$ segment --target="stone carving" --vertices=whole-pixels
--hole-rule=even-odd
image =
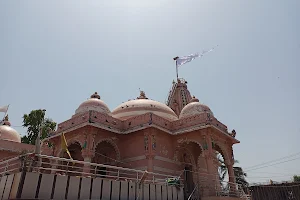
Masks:
[[[156,148],[156,140],[155,135],[152,135],[152,149],[155,150]]]
[[[140,96],[136,98],[139,99],[148,99],[146,96],[144,91],[140,91]]]
[[[236,131],[233,129],[231,133],[228,134],[231,135],[234,139],[236,135]]]
[[[114,141],[118,140],[118,138],[116,137],[111,137],[111,140]]]
[[[192,163],[191,158],[189,154],[184,153],[183,158],[184,163]]]
[[[166,156],[168,155],[168,151],[165,146],[163,146],[161,151],[159,152],[162,154]]]
[[[148,141],[148,137],[146,134],[144,137],[144,145],[145,151],[148,151],[148,144],[149,146]]]
[[[92,134],[92,136],[91,141],[92,139],[91,144],[92,142],[91,149],[93,151],[95,151],[96,145],[95,144],[95,140],[96,134]]]

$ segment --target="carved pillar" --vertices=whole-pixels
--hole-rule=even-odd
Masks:
[[[148,161],[148,165],[147,169],[149,172],[153,172],[153,160],[156,153],[156,145],[157,147],[156,138],[156,134],[151,131],[149,132],[151,133],[145,133],[145,149],[146,157]]]
[[[95,147],[94,143],[95,138],[95,134],[88,134],[90,135],[85,135],[85,137],[82,152],[82,157],[84,158],[84,162],[88,162],[83,165],[83,171],[85,174],[85,176],[89,176],[90,170],[90,165],[91,161],[95,154]]]
[[[90,173],[90,164],[87,164],[92,162],[91,161],[91,160],[94,154],[94,152],[86,151],[85,153],[84,151],[82,155],[84,159],[84,162],[89,162],[87,163],[85,163],[83,167],[83,172],[86,173]],[[84,174],[87,176],[89,176],[89,174]]]
[[[229,182],[231,183],[235,183],[235,178],[234,173],[233,166],[234,165],[231,164],[227,165],[229,178]]]
[[[212,143],[211,137],[209,133],[207,133],[205,138],[206,138],[207,149],[205,153],[208,167],[208,171],[210,176],[214,174],[214,166],[212,154],[213,154]]]
[[[231,164],[229,165],[227,165],[228,170],[229,180],[230,192],[232,195],[236,194],[237,188],[236,189],[235,178],[234,174],[233,165]]]
[[[234,164],[234,158],[233,154],[232,143],[228,143],[226,142],[228,156],[227,160],[228,159],[226,163],[225,163],[227,167],[228,171],[229,180],[230,192],[230,193],[235,194],[236,194],[237,191],[236,182],[233,166]]]
[[[147,171],[149,172],[153,172],[154,168],[153,170],[153,163],[154,155],[146,155],[146,159],[148,160],[148,164]]]
[[[218,171],[216,171],[216,157],[215,152],[212,145],[211,132],[211,130],[207,130],[206,137],[207,146],[208,148],[206,153],[206,157],[208,172],[208,178],[207,182],[209,191],[209,195],[215,195],[216,191],[216,186],[219,182],[217,174],[218,176]]]
[[[229,179],[230,193],[233,195],[235,195],[237,191],[236,183],[233,167],[233,162],[229,162],[225,165],[227,166]]]

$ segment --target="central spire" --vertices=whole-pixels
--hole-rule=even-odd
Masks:
[[[172,87],[169,93],[167,102],[166,103],[178,116],[185,105],[186,105],[190,102],[192,98],[190,93],[188,89],[187,88],[187,81],[186,81],[183,79],[177,79],[177,82],[173,81]]]

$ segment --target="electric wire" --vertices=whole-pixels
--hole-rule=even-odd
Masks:
[[[266,162],[255,165],[248,167],[245,168],[245,170],[255,168],[259,166],[260,166],[272,163],[278,161],[288,158],[293,157],[297,155],[300,155],[300,152],[292,154],[276,159]]]
[[[288,162],[293,161],[299,159],[300,159],[300,157],[299,157],[292,159],[280,162],[268,165],[255,168],[254,168],[247,170],[243,170],[246,172],[252,171],[255,170],[264,168],[276,165]]]

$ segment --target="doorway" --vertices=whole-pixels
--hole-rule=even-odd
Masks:
[[[185,198],[186,200],[193,191],[195,186],[193,179],[193,177],[192,166],[188,165],[186,167],[185,165],[184,172],[184,188]]]

